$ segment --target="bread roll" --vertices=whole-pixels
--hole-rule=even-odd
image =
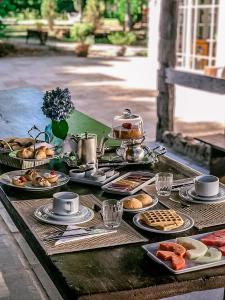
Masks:
[[[46,159],[47,158],[46,151],[41,149],[37,149],[39,150],[36,150],[35,154],[35,158],[39,160],[44,159]]]
[[[50,184],[49,181],[44,178],[40,176],[36,177],[32,180],[32,185],[39,187],[41,186],[42,187],[49,187],[51,186],[51,182]]]
[[[153,201],[152,197],[147,194],[138,194],[140,195],[135,195],[135,198],[142,202],[142,205],[145,206],[150,205]]]
[[[129,209],[138,209],[143,207],[142,202],[135,198],[129,198],[131,199],[124,200],[123,203],[123,207]]]
[[[33,158],[34,154],[34,153],[33,149],[29,148],[25,148],[17,152],[17,157],[26,159],[30,159]]]
[[[51,148],[47,148],[46,151],[46,155],[51,157],[55,156],[53,155],[55,154],[53,149]]]
[[[24,175],[25,177],[28,181],[32,181],[34,178],[38,176],[37,170],[36,172],[34,169],[30,169],[26,171]]]

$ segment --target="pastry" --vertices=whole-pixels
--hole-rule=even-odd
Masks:
[[[39,160],[44,159],[48,158],[47,157],[46,152],[44,149],[40,149],[43,147],[40,148],[35,151],[35,158]]]
[[[12,178],[12,183],[17,186],[23,186],[25,185],[27,181],[25,177],[23,176],[16,176]]]
[[[25,148],[23,149],[18,151],[17,153],[17,157],[27,159],[32,159],[34,157],[34,153],[33,149],[29,148]]]
[[[24,175],[25,177],[28,181],[32,181],[34,178],[38,176],[37,170],[36,172],[34,169],[30,169],[26,171]]]
[[[178,228],[184,224],[184,222],[182,218],[173,210],[151,210],[153,211],[148,211],[141,214],[141,218],[144,223],[149,226],[157,229],[166,231]]]
[[[143,207],[142,202],[135,198],[129,198],[131,199],[127,199],[123,201],[123,207],[127,209],[139,209]]]
[[[48,148],[44,151],[46,151],[46,155],[52,157],[55,155],[54,149],[50,148]]]
[[[44,176],[45,179],[49,181],[48,182],[52,183],[56,183],[58,180],[59,176],[56,171],[52,170],[54,171],[52,171],[49,173],[45,173]]]
[[[153,201],[152,197],[147,194],[138,194],[140,195],[135,195],[135,198],[142,202],[142,205],[145,206],[150,205]]]
[[[141,128],[139,126],[131,124],[132,123],[123,123],[122,126],[115,127],[113,130],[113,135],[115,138],[124,139],[139,139],[143,137],[143,132]]]
[[[40,176],[33,178],[32,183],[33,186],[40,187],[50,187],[51,185],[51,183],[46,179]]]

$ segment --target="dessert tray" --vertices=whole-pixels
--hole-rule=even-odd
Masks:
[[[26,138],[12,137],[8,137],[10,138],[0,139],[0,153],[8,153],[15,150],[19,150],[23,148],[24,147],[28,147],[34,144],[34,139],[32,138]]]
[[[52,207],[52,203],[50,203],[42,206],[36,209],[34,213],[35,218],[45,223],[58,225],[62,225],[81,224],[89,221],[94,218],[94,214],[93,210],[85,206],[80,205],[79,211],[75,214],[65,216],[54,214]]]
[[[134,214],[148,210],[154,207],[158,202],[158,198],[155,196],[151,195],[152,201],[153,202],[148,205],[143,206],[142,208],[137,208],[139,209],[135,208],[133,209],[129,208],[125,208],[123,205],[123,211],[125,212],[132,213],[136,213]],[[130,197],[135,198],[135,196],[141,195],[143,194],[135,194],[137,195],[129,196],[128,196],[120,200],[123,202],[127,200],[129,200],[132,198]]]
[[[53,183],[52,183],[48,186],[35,186],[33,185],[31,180],[26,180],[25,184],[23,185],[17,185],[13,183],[13,178],[20,177],[24,177],[27,171],[28,170],[15,170],[17,171],[12,171],[5,173],[0,176],[0,183],[4,184],[11,187],[14,187],[30,191],[44,191],[53,189],[64,185],[68,183],[70,178],[66,174],[56,171],[54,171],[55,175],[59,177],[58,178],[57,182]],[[47,174],[51,174],[49,170],[39,169],[41,170],[35,170],[38,172],[38,176],[43,177]]]
[[[141,217],[141,213],[136,214],[133,218],[133,223],[138,227],[143,230],[154,233],[163,234],[174,234],[183,232],[188,230],[194,226],[194,220],[190,217],[185,214],[179,212],[179,216],[183,219],[184,222],[183,225],[179,226],[179,227],[174,229],[168,230],[167,231],[154,228],[149,226],[143,222]]]
[[[148,244],[141,247],[147,252],[148,256],[156,262],[162,265],[166,268],[171,272],[175,274],[181,274],[200,270],[218,266],[225,265],[225,254],[223,250],[221,250],[222,255],[220,259],[218,261],[202,263],[197,262],[197,260],[192,259],[192,260],[184,256],[185,262],[186,264],[184,268],[180,270],[177,270],[173,269],[170,261],[166,261],[156,256],[156,253],[159,247],[160,243],[151,243],[153,244]],[[222,232],[222,235],[224,235],[224,230],[221,230],[216,232],[206,233],[190,236],[188,237],[190,238],[198,241],[210,235],[216,234],[218,232]],[[176,242],[176,239],[171,239],[169,240],[163,241],[163,243],[172,242],[172,243]],[[215,246],[216,250],[219,247]],[[208,251],[210,249],[209,245],[208,247]]]
[[[140,190],[145,186],[155,181],[154,173],[138,171],[132,171],[134,172],[129,172],[102,186],[102,189],[107,192],[112,193],[123,195],[132,195],[139,191]]]

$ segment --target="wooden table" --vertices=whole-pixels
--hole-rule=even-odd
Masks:
[[[211,146],[210,166],[210,173],[215,175],[219,177],[221,177],[225,176],[225,135],[221,133],[222,134],[217,134],[202,136],[196,137],[196,139],[207,144]]]
[[[159,265],[150,260],[145,253],[140,244],[110,248],[66,254],[60,254],[52,256],[46,256],[43,252],[32,233],[13,208],[10,202],[17,199],[28,199],[49,197],[52,193],[18,193],[18,191],[4,187],[4,190],[8,197],[2,194],[1,197],[4,204],[14,221],[61,293],[65,299],[128,299],[156,299],[194,291],[224,287],[225,283],[225,266],[190,273],[177,276],[170,273]],[[162,171],[172,171],[177,179],[196,175],[195,171],[167,158],[161,158],[160,163],[152,170],[148,167],[143,169],[155,172]],[[81,194],[79,195],[92,193],[102,200],[113,196],[105,193],[99,188],[79,184],[71,183],[66,186],[62,189],[73,191]],[[157,235],[139,231],[149,239],[149,242],[154,242],[169,238],[162,235]],[[67,172],[66,166],[56,163],[50,167]],[[132,217],[129,215],[123,215],[126,221],[132,224]],[[186,233],[188,235],[198,233],[193,229]],[[2,167],[1,172],[7,170]]]

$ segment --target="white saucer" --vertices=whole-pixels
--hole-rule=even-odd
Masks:
[[[88,208],[81,205],[80,204],[79,211],[77,213],[65,215],[59,215],[54,213],[53,210],[52,205],[51,203],[42,207],[42,211],[46,214],[51,218],[58,221],[66,221],[72,219],[76,221],[81,218],[83,218],[89,213],[89,209]]]
[[[192,198],[196,200],[207,201],[212,201],[219,200],[223,198],[224,198],[225,194],[223,189],[221,189],[220,187],[219,192],[217,195],[209,197],[206,197],[200,196],[196,194],[194,186],[193,186],[187,190],[188,194],[188,195],[192,197]]]
[[[68,216],[68,218],[66,215],[66,219],[54,219],[50,213],[50,211],[48,211],[48,215],[45,211],[46,211],[46,206],[48,206],[51,204],[46,204],[48,205],[44,205],[38,208],[34,211],[34,216],[40,221],[50,224],[58,225],[62,225],[81,224],[90,221],[94,216],[94,211],[87,207],[82,206],[86,210],[86,214],[75,217]]]
[[[212,200],[208,200],[210,201],[204,200],[198,200],[191,197],[188,193],[188,192],[190,188],[191,187],[184,187],[179,190],[179,195],[182,199],[184,201],[197,204],[201,204],[208,205],[212,204],[225,202],[225,197],[221,198],[222,199]]]

